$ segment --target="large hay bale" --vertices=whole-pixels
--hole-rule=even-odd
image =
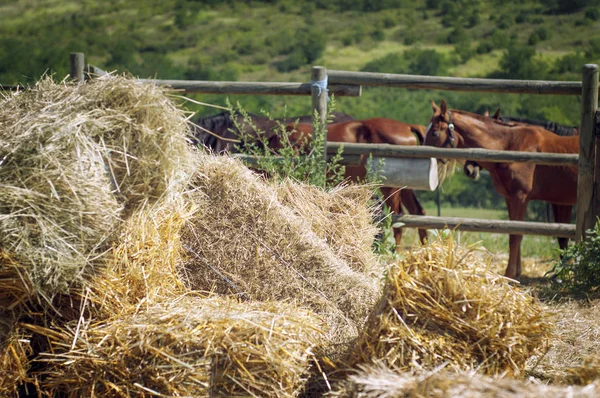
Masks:
[[[204,156],[195,183],[196,189],[190,198],[199,210],[186,225],[182,233],[182,239],[189,252],[189,260],[185,265],[186,278],[193,289],[212,291],[223,294],[236,294],[254,300],[279,300],[290,299],[307,306],[324,317],[331,328],[328,336],[335,342],[348,342],[357,336],[359,327],[363,324],[379,295],[380,290],[377,278],[353,270],[333,252],[326,242],[311,230],[311,224],[303,220],[295,211],[279,202],[276,190],[238,161],[227,157]]]
[[[382,361],[389,366],[402,370],[419,369],[431,369],[446,363],[455,369],[466,370],[476,368],[490,374],[507,371],[517,375],[523,371],[528,358],[546,347],[551,330],[551,326],[547,315],[534,297],[511,284],[510,280],[488,270],[486,265],[472,252],[454,243],[451,238],[436,241],[425,247],[407,253],[406,257],[390,270],[383,297],[347,360],[349,366],[376,361]]]
[[[12,257],[17,267],[2,263],[0,290],[5,284],[14,287],[15,276],[25,269],[23,292],[28,282],[33,283],[35,295],[48,301],[58,293],[66,293],[70,286],[80,283],[95,265],[101,262],[110,239],[118,228],[121,218],[135,209],[168,194],[177,192],[172,187],[186,182],[194,160],[193,148],[186,142],[188,127],[184,112],[176,107],[162,89],[127,78],[110,76],[81,84],[56,83],[47,77],[28,90],[6,95],[0,102],[0,208],[0,249]],[[2,303],[11,307],[16,302]],[[23,300],[18,294],[14,300]]]
[[[408,373],[399,373],[383,366],[367,366],[350,375],[346,381],[338,386],[327,396],[332,397],[359,398],[412,397],[449,398],[459,397],[466,398],[536,398],[540,397],[551,398],[561,398],[565,397],[580,398],[588,398],[597,397],[600,393],[600,384],[596,383],[586,387],[560,386],[555,386],[509,379],[493,378],[480,375],[473,373],[461,372],[457,373],[445,371]]]
[[[127,397],[132,396],[259,396],[286,397],[297,396],[307,377],[308,365],[313,359],[312,351],[322,338],[320,321],[311,312],[286,303],[242,303],[221,297],[205,298],[185,296],[145,309],[139,313],[114,319],[104,323],[91,323],[78,330],[72,325],[47,334],[51,342],[51,350],[44,356],[49,363],[46,370],[36,374],[41,391],[50,396],[58,395],[68,397],[95,396]]]
[[[291,208],[304,220],[311,225],[311,229],[321,238],[326,240],[329,246],[339,258],[343,259],[355,271],[370,274],[375,277],[381,277],[382,267],[372,249],[375,237],[378,231],[373,222],[374,209],[370,203],[376,187],[367,185],[341,185],[328,191],[321,190],[317,187],[287,180],[277,187],[278,198],[281,203]]]

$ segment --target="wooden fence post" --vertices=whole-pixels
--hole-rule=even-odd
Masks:
[[[327,82],[327,68],[320,66],[313,66],[311,76],[312,113],[313,121],[313,126],[325,126],[324,137],[324,145],[323,156],[325,163],[327,160],[327,131],[326,127],[327,107],[327,101],[328,95],[326,90]]]
[[[72,80],[78,82],[84,82],[84,54],[79,52],[71,52],[70,55],[70,75]]]
[[[597,158],[596,139],[594,132],[595,128],[595,116],[598,105],[598,65],[592,64],[587,64],[583,66],[582,79],[582,99],[580,133],[580,145],[578,171],[577,208],[576,231],[576,239],[581,240],[585,238],[585,231],[594,227],[598,215],[595,210],[598,206],[594,205],[600,198],[595,192],[598,188],[594,177],[594,173],[598,162]]]

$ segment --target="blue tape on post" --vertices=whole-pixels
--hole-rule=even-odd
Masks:
[[[327,101],[329,102],[330,99],[328,95],[328,89],[327,87],[328,83],[327,76],[325,76],[325,79],[316,81],[312,80],[310,81],[311,86],[317,87],[319,90],[319,96],[324,90],[327,95]]]

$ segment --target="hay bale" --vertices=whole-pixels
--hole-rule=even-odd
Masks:
[[[380,277],[383,269],[372,249],[375,237],[378,231],[373,222],[374,208],[369,205],[376,187],[367,185],[340,185],[328,191],[323,190],[311,185],[285,180],[277,188],[278,199],[282,204],[291,208],[303,219],[311,225],[311,229],[319,237],[326,240],[329,246],[338,257],[343,260],[355,271],[369,274],[375,277]]]
[[[597,355],[592,355],[585,357],[582,364],[578,366],[566,369],[567,376],[565,381],[569,384],[587,385],[600,380],[600,359]]]
[[[11,285],[19,271],[25,269],[26,286],[31,281],[35,294],[49,302],[55,294],[67,292],[70,286],[78,284],[101,262],[106,249],[122,218],[137,208],[168,194],[176,194],[175,186],[185,184],[195,158],[192,147],[186,142],[188,130],[185,114],[158,87],[122,77],[109,76],[84,84],[55,83],[49,78],[43,79],[30,89],[16,93],[7,93],[0,102],[0,208],[0,248],[15,260],[9,265],[2,264],[0,286]],[[15,301],[21,300],[21,295],[17,295]]]
[[[76,335],[74,324],[48,334],[52,347],[45,357],[50,367],[36,375],[42,392],[51,396],[61,395],[66,397],[97,396],[127,397],[132,396],[261,396],[286,397],[296,396],[306,380],[309,364],[313,359],[312,350],[323,337],[320,322],[311,312],[286,303],[249,303],[241,304],[234,300],[219,297],[205,298],[184,296],[166,303],[156,305],[132,315],[111,320],[105,323],[90,323]]]
[[[31,381],[28,372],[31,365],[28,357],[32,352],[29,336],[24,329],[17,325],[16,321],[13,316],[0,312],[0,396],[5,397],[14,396],[18,396],[18,391],[22,384]]]
[[[451,237],[445,240],[439,239],[427,246],[406,254],[405,258],[389,271],[383,297],[347,360],[349,367],[380,360],[389,366],[405,371],[412,369],[431,369],[446,363],[455,369],[466,370],[476,368],[486,373],[493,374],[507,371],[517,375],[521,374],[528,358],[546,348],[551,329],[548,317],[537,300],[532,296],[511,284],[510,280],[489,271],[486,266],[473,252],[456,244]]]
[[[87,295],[94,308],[93,317],[98,320],[132,313],[142,302],[146,307],[173,299],[189,292],[178,273],[184,260],[185,252],[181,245],[180,235],[183,225],[195,212],[185,200],[166,201],[160,202],[135,212],[124,224],[121,232],[106,257],[106,263],[102,270],[85,284],[86,288],[79,296]]]
[[[499,397],[508,398],[535,398],[539,397],[554,398],[572,397],[577,398],[588,398],[597,397],[600,393],[600,384],[596,383],[586,387],[560,386],[555,386],[504,378],[493,378],[480,375],[473,372],[461,372],[457,373],[444,371],[409,373],[400,373],[383,366],[367,366],[350,375],[347,380],[325,396],[332,397],[373,398],[378,397],[416,397],[449,398],[457,397],[468,398],[495,398]]]
[[[276,190],[238,161],[230,158],[206,155],[203,159],[195,183],[196,189],[190,198],[199,210],[182,230],[182,239],[190,256],[184,267],[191,289],[212,291],[222,294],[236,294],[252,300],[265,301],[290,299],[307,306],[324,317],[331,329],[328,335],[334,343],[348,342],[357,336],[359,327],[363,324],[380,292],[377,279],[364,273],[354,271],[330,249],[326,241],[312,231],[310,223],[305,222],[294,210],[280,203]]]

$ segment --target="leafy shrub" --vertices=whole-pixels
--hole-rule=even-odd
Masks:
[[[253,134],[239,136],[245,145],[236,147],[240,152],[255,157],[256,162],[251,166],[266,172],[272,178],[282,179],[290,178],[320,187],[334,187],[343,181],[345,169],[341,162],[341,150],[327,162],[323,158],[325,143],[326,124],[319,122],[313,126],[313,139],[305,145],[302,156],[298,156],[298,151],[289,140],[290,134],[283,123],[274,130],[284,147],[276,150],[269,148],[269,138],[264,134],[255,135]],[[259,131],[245,110],[238,104],[236,109],[228,102],[228,107],[231,113],[238,113],[242,115],[245,123],[251,126],[253,131]],[[329,102],[327,121],[331,123],[331,115],[335,107],[335,98]],[[236,130],[245,131],[242,127],[236,124]],[[263,111],[266,116],[270,117],[269,112]]]
[[[479,43],[476,49],[476,53],[479,54],[485,54],[489,53],[493,51],[494,47],[491,41],[486,40]]]
[[[534,46],[539,43],[540,39],[539,35],[535,32],[534,32],[529,36],[528,40],[528,44]]]
[[[562,253],[562,257],[559,263],[555,265],[549,274],[553,276],[553,280],[554,284],[563,290],[574,293],[595,293],[600,292],[600,222],[596,222],[595,228],[587,231],[588,237],[587,239],[567,247]]]
[[[600,18],[600,8],[595,7],[587,10],[586,10],[585,14],[585,18],[594,21],[598,21]]]
[[[594,59],[600,57],[600,38],[594,38],[596,39],[591,39],[588,44],[587,48],[585,51],[585,57]]]

